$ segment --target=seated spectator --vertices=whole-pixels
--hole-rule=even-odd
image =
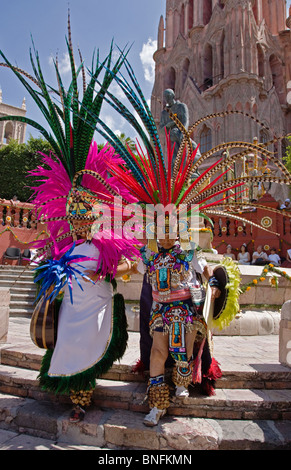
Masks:
[[[262,250],[262,246],[260,244],[257,248],[257,250],[253,253],[252,260],[252,265],[259,265],[261,266],[267,264],[269,260],[268,257],[268,255]]]
[[[241,246],[239,254],[238,255],[237,260],[238,258],[238,264],[245,265],[249,265],[251,260],[250,258],[250,254],[247,250],[247,246],[245,243]]]
[[[227,245],[226,252],[223,256],[225,257],[229,257],[234,260],[236,259],[234,254],[232,252],[232,247],[231,245]]]
[[[291,203],[289,198],[285,199],[285,202],[281,204],[280,209],[291,210]]]
[[[271,248],[271,254],[269,256],[269,262],[273,264],[275,266],[280,266],[281,264],[281,260],[280,256],[276,253],[276,248],[272,247],[274,248]]]
[[[291,249],[288,249],[287,252],[286,259],[282,264],[281,266],[284,267],[291,268]]]

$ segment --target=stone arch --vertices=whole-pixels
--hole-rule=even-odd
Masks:
[[[13,124],[11,122],[7,122],[5,126],[4,133],[4,140],[7,145],[9,142],[13,137]]]

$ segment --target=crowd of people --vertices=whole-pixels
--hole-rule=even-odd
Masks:
[[[226,250],[224,257],[228,257],[237,262],[241,265],[256,265],[263,266],[269,263],[273,264],[275,266],[291,267],[291,249],[287,250],[286,258],[281,258],[277,252],[277,250],[274,246],[270,249],[270,253],[266,253],[263,249],[262,245],[258,245],[255,250],[252,254],[248,251],[247,243],[243,243],[236,257],[234,253],[231,244],[227,245]]]

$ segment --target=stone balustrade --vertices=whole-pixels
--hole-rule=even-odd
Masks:
[[[0,199],[0,263],[4,264],[3,255],[8,247],[14,247],[19,248],[22,253],[24,249],[31,249],[33,241],[37,239],[46,233],[46,224],[44,224],[37,222],[33,204],[10,200]],[[17,264],[17,262],[13,262],[9,264]],[[7,264],[7,259],[4,263]]]
[[[36,218],[34,212],[34,206],[33,204],[10,200],[0,199],[0,223],[2,227],[26,228],[27,229],[37,229]]]

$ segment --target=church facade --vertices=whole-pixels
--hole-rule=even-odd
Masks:
[[[250,114],[266,126],[262,128],[258,123],[239,114],[210,119],[197,126],[192,137],[200,145],[201,153],[221,143],[242,140],[252,142],[254,138],[263,143],[291,132],[291,18],[286,18],[286,0],[167,0],[165,16],[161,16],[158,32],[158,47],[154,55],[155,65],[155,81],[152,93],[151,104],[152,113],[158,125],[164,105],[163,98],[164,89],[174,89],[176,99],[187,104],[189,111],[189,122],[190,126],[199,119],[213,113],[236,110]],[[285,139],[270,145],[269,150],[277,152],[280,159],[284,154]]]
[[[4,145],[8,144],[11,139],[15,140],[20,144],[25,142],[26,124],[21,122],[15,121],[0,121],[0,148]],[[26,109],[25,98],[20,108],[2,102],[2,91],[0,88],[0,117],[15,115],[21,116],[25,117],[26,113]]]

